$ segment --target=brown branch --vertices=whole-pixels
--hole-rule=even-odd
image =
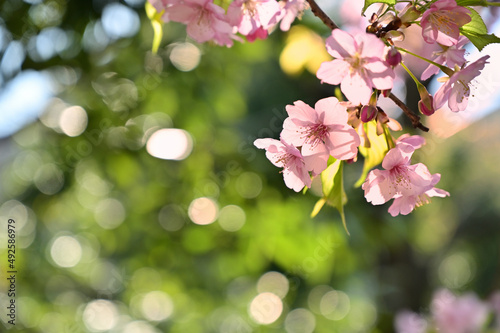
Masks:
[[[430,130],[420,122],[420,116],[419,116],[415,114],[397,97],[391,92],[389,96],[390,99],[394,101],[395,104],[401,108],[406,115],[411,121],[414,128],[418,128],[424,131],[424,132],[428,132]]]
[[[324,24],[328,26],[331,30],[337,29],[339,28],[317,4],[314,0],[306,0],[309,4],[314,15],[321,19]]]

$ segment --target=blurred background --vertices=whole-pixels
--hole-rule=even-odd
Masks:
[[[279,138],[286,105],[300,99],[312,106],[318,99],[333,95],[333,86],[321,85],[314,74],[320,63],[331,58],[324,51],[324,39],[330,32],[309,13],[287,33],[275,30],[265,42],[237,43],[231,49],[197,44],[186,38],[185,27],[175,23],[166,24],[159,53],[151,54],[153,30],[144,10],[144,0],[109,1],[7,0],[0,5],[0,265],[3,273],[7,264],[7,219],[16,220],[17,326],[8,325],[5,310],[0,313],[1,327],[24,332],[192,332],[290,332],[393,332],[394,315],[404,309],[427,313],[433,292],[442,286],[460,294],[471,290],[484,299],[500,288],[500,143],[498,105],[493,98],[500,85],[500,79],[488,71],[485,82],[476,85],[476,102],[471,101],[472,112],[462,116],[441,110],[426,123],[431,127],[426,144],[413,158],[426,163],[431,172],[443,174],[439,187],[451,192],[451,198],[437,199],[407,216],[390,217],[387,205],[373,207],[365,201],[361,189],[352,188],[362,169],[362,162],[345,167],[345,183],[349,201],[345,208],[350,237],[345,232],[336,209],[325,207],[313,220],[310,216],[319,192],[317,185],[305,195],[287,189],[279,172],[252,143],[257,137]],[[401,80],[395,88],[396,94],[416,105],[417,89]],[[349,7],[321,3],[329,13],[343,13],[338,22],[349,25]],[[8,304],[7,283],[2,272],[0,283],[0,304]],[[400,113],[388,103],[386,111],[396,118]],[[409,130],[405,118],[397,118]]]

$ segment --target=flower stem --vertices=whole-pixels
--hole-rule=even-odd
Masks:
[[[487,6],[500,6],[500,2],[489,2],[487,1],[485,2]]]
[[[449,76],[451,77],[454,73],[451,69],[447,67],[437,63],[424,57],[418,55],[405,49],[400,47],[396,47],[397,50],[404,52],[416,57],[429,63],[436,66],[445,73]]]
[[[321,19],[323,23],[327,26],[332,30],[337,29],[339,28],[327,14],[319,7],[315,1],[316,0],[306,0],[309,4],[314,15]]]
[[[420,121],[420,117],[412,112],[401,100],[392,93],[390,93],[389,98],[398,106],[399,106],[406,115],[411,121],[414,128],[418,128],[424,131],[424,132],[428,132],[429,128],[425,127]]]

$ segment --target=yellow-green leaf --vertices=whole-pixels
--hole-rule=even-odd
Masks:
[[[359,187],[363,184],[370,170],[381,163],[386,154],[388,150],[387,140],[385,135],[377,135],[377,126],[375,120],[369,122],[364,124],[364,129],[368,138],[370,143],[370,147],[364,147],[360,146],[359,151],[364,157],[364,164],[362,173],[360,177],[354,186]]]
[[[151,21],[154,33],[152,49],[152,52],[156,54],[161,43],[163,36],[163,24],[161,19],[163,12],[159,13],[154,7],[150,2],[146,1],[145,8],[148,17]]]

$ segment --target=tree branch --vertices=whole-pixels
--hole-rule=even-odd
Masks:
[[[331,30],[337,29],[339,28],[317,4],[314,0],[306,0],[309,4],[314,15],[321,19],[324,24],[328,26]]]
[[[424,132],[428,132],[430,130],[420,122],[420,116],[419,116],[415,114],[397,97],[391,92],[389,96],[390,99],[393,100],[396,105],[401,108],[406,115],[411,121],[414,128],[418,128],[424,131]]]

